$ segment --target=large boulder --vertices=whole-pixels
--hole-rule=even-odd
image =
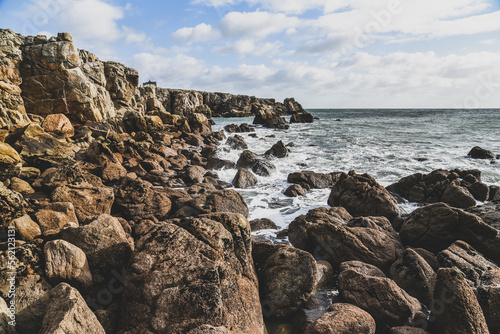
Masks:
[[[303,171],[301,172],[293,173],[289,174],[287,180],[289,183],[300,184],[307,184],[310,188],[315,189],[322,189],[326,188],[333,187],[338,178],[340,174],[338,173],[318,173],[311,171]]]
[[[65,283],[62,283],[52,289],[50,293],[50,300],[39,333],[42,334],[72,334],[87,333],[104,334],[106,333],[94,314],[87,305],[86,301],[76,289]]]
[[[471,207],[476,205],[476,201],[475,201],[474,197],[467,188],[461,186],[459,180],[454,180],[446,187],[442,197],[442,201],[452,206],[459,208],[466,208]]]
[[[20,240],[29,241],[33,241],[37,237],[42,234],[42,232],[39,225],[34,222],[29,215],[24,215],[24,216],[17,218],[13,220],[10,225],[15,227],[16,232],[17,236]]]
[[[250,227],[246,218],[240,215],[216,213],[195,218],[175,219],[153,225],[140,235],[136,245],[136,250],[127,269],[127,281],[122,304],[122,333],[151,332],[159,332],[176,334],[187,333],[192,329],[196,333],[210,333],[209,328],[219,327],[215,333],[235,333],[261,334],[265,331],[258,293],[258,285],[251,255],[251,242]]]
[[[80,223],[87,223],[93,220],[102,214],[110,214],[114,199],[114,193],[112,188],[104,186],[97,187],[87,183],[82,183],[78,185],[66,185],[55,189],[51,196],[53,202],[71,202],[74,206],[76,215]]]
[[[269,106],[261,104],[252,104],[252,113],[256,115],[254,119],[253,124],[260,124],[268,128],[286,129],[289,127],[284,118],[280,116]]]
[[[236,150],[244,150],[248,149],[248,146],[244,140],[244,138],[238,135],[234,135],[234,136],[229,137],[226,142],[226,146],[227,145]]]
[[[35,216],[41,229],[43,233],[50,231],[58,231],[66,225],[71,223],[78,226],[79,222],[76,216],[74,207],[71,202],[53,202],[44,207],[40,210],[35,213]]]
[[[445,249],[458,240],[462,240],[466,242],[489,258],[496,262],[500,262],[500,238],[498,230],[486,224],[477,216],[449,206],[443,203],[438,203],[420,208],[411,213],[405,220],[400,231],[400,235],[403,242],[407,246],[424,248],[432,252],[436,253]]]
[[[259,282],[260,294],[265,316],[277,318],[288,316],[299,310],[304,303],[310,296],[314,288],[317,274],[316,262],[311,254],[302,250],[286,245],[277,245],[264,242],[254,244],[252,253]]]
[[[26,126],[30,121],[26,113],[23,99],[21,96],[21,87],[22,79],[19,68],[22,59],[22,47],[24,43],[24,37],[15,33],[8,29],[0,29],[0,128],[11,127],[19,127]]]
[[[438,271],[436,284],[434,290],[433,310],[431,310],[431,317],[433,317],[432,330],[433,333],[451,334],[461,333],[480,334],[490,334],[481,308],[473,291],[467,283],[463,276],[456,270],[448,268],[443,268]]]
[[[21,172],[22,168],[22,162],[21,158],[15,149],[9,145],[0,141],[0,181],[8,179],[19,176]]]
[[[289,240],[297,247],[302,248],[311,252],[317,256],[321,257],[338,267],[344,261],[358,260],[364,262],[386,269],[395,261],[400,257],[403,251],[403,246],[397,237],[391,232],[379,227],[350,226],[356,221],[350,222],[345,222],[335,217],[319,220],[310,220],[306,217],[299,216],[289,225]]]
[[[478,146],[475,146],[469,151],[468,156],[473,159],[494,159],[497,157],[491,151],[484,149]]]
[[[474,214],[478,216],[487,224],[499,230],[500,230],[500,200],[494,200],[496,201],[489,202],[479,206],[468,208],[466,211]],[[500,196],[500,191],[499,194]]]
[[[393,281],[390,279],[373,274],[368,270],[360,268],[354,268],[344,263],[341,267],[341,272],[339,276],[339,290],[343,300],[355,305],[369,313],[376,321],[378,330],[382,332],[386,331],[391,327],[410,324],[415,319],[423,315],[420,311],[422,306],[417,299],[410,296]]]
[[[289,155],[288,154],[289,150],[288,149],[282,141],[278,141],[277,143],[272,146],[269,150],[265,152],[265,155],[269,155],[273,156],[277,158],[284,158]]]
[[[411,248],[407,248],[400,259],[393,263],[389,271],[389,276],[402,288],[412,296],[416,298],[424,304],[429,305],[432,299],[432,294],[436,278],[436,274],[429,264],[415,251]]]
[[[239,169],[234,178],[232,182],[236,189],[237,188],[243,189],[250,188],[256,185],[258,181],[254,174],[246,169],[244,168],[240,168],[242,169]]]
[[[68,116],[73,122],[82,123],[89,121],[99,121],[116,116],[115,110],[108,91],[106,89],[106,79],[104,73],[104,65],[93,55],[85,51],[79,51],[72,42],[71,38],[59,37],[55,40],[47,40],[27,38],[23,50],[23,61],[20,68],[23,79],[21,87],[26,110],[31,113],[43,116],[60,113]]]
[[[305,111],[304,111],[301,113],[293,114],[290,119],[290,123],[313,123],[314,119],[313,115]]]
[[[351,304],[337,303],[330,306],[326,312],[322,316],[306,327],[304,334],[349,334],[353,333],[362,334],[375,334],[376,329],[376,325],[375,321],[371,315],[365,311]]]
[[[130,241],[118,219],[104,213],[94,221],[87,225],[78,227],[69,227],[61,230],[59,234],[60,238],[70,243],[83,250],[88,260],[91,270],[98,269],[100,273],[109,271],[114,268],[121,268],[127,264],[134,246],[132,241]]]
[[[163,220],[167,218],[171,210],[172,202],[165,192],[160,189],[154,188],[149,182],[138,179],[126,179],[115,191],[115,197],[114,210],[126,219],[154,219]]]
[[[204,214],[216,212],[239,213],[248,218],[249,212],[248,207],[242,196],[234,190],[228,189],[215,191],[210,193],[206,193],[186,203],[186,205],[193,209],[192,215]]]
[[[262,176],[269,176],[273,173],[276,168],[273,164],[266,160],[261,158],[256,154],[248,150],[244,150],[241,154],[237,162],[236,166],[239,170],[239,168],[245,168],[250,169],[256,174]]]
[[[358,175],[353,171],[348,174],[342,173],[337,183],[333,187],[328,200],[329,206],[341,206],[347,209],[352,216],[383,216],[389,219],[391,222],[403,212],[398,206],[396,199],[383,187],[379,184],[368,174]]]
[[[68,118],[63,114],[52,114],[47,116],[42,124],[42,128],[47,132],[56,134],[65,137],[72,137],[74,134],[74,130],[73,126]]]
[[[92,284],[92,277],[86,255],[81,249],[63,240],[55,240],[46,243],[44,247],[45,263],[45,272],[48,279],[55,284],[62,282],[66,282],[78,287],[90,287]]]

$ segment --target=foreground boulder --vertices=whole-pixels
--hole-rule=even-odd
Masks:
[[[349,334],[353,333],[362,334],[375,334],[376,328],[375,321],[372,316],[365,311],[353,305],[338,303],[330,306],[325,314],[306,327],[304,334]]]
[[[245,168],[241,168],[236,174],[232,182],[236,189],[237,188],[243,189],[250,188],[256,185],[258,181],[254,174],[246,169]]]
[[[348,174],[342,173],[337,183],[333,187],[328,200],[329,206],[341,206],[347,209],[350,214],[354,216],[383,216],[389,219],[391,222],[402,213],[395,199],[385,188],[380,185],[368,174],[358,175],[353,171]]]
[[[496,262],[500,262],[500,238],[498,230],[486,224],[477,216],[449,206],[443,203],[438,203],[420,208],[411,213],[404,222],[400,231],[400,235],[403,242],[407,246],[424,248],[432,252],[436,253],[448,247],[454,242],[458,240],[462,240],[468,243],[489,258]]]
[[[477,334],[490,334],[482,311],[476,297],[464,278],[460,273],[453,269],[443,268],[438,271],[437,275],[437,279],[434,291],[434,302],[435,308],[430,315],[436,320],[432,323],[433,333],[452,334],[460,333]]]
[[[302,250],[286,245],[277,245],[265,243],[255,243],[252,253],[259,282],[260,294],[265,317],[285,317],[290,315],[299,310],[302,305],[312,293],[316,280],[317,271],[316,266],[316,262],[312,255]]]
[[[236,166],[238,168],[245,168],[250,169],[256,174],[260,176],[270,176],[271,174],[276,168],[274,165],[264,159],[261,158],[256,154],[248,150],[243,151],[238,160]]]
[[[65,283],[61,283],[50,291],[50,300],[39,334],[65,333],[69,334],[88,333],[104,334],[106,333],[96,317],[89,308],[80,293],[69,285]]]
[[[127,271],[128,277],[124,294],[122,313],[122,325],[123,333],[149,332],[180,334],[198,328],[198,333],[208,333],[201,328],[220,327],[215,333],[235,333],[261,334],[265,332],[258,293],[258,285],[251,255],[250,225],[244,216],[236,214],[223,214],[217,213],[196,218],[175,219],[152,225],[140,238],[136,244],[136,250]]]
[[[499,230],[500,230],[500,200],[494,200],[496,201],[489,202],[482,205],[467,209],[466,211],[474,214],[478,216],[487,224]],[[500,195],[500,191],[498,194]]]
[[[356,268],[346,263],[341,266],[341,272],[339,276],[339,290],[341,295],[344,300],[368,312],[375,320],[378,328],[381,332],[386,331],[391,327],[410,324],[417,317],[423,316],[420,303],[417,299],[410,296],[393,281],[383,276],[376,270],[360,267]]]

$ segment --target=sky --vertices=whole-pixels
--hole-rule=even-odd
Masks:
[[[102,60],[118,61],[139,71],[141,83],[152,79],[162,87],[233,93],[275,98],[280,101],[287,97],[293,97],[307,108],[500,108],[500,0],[192,0],[188,1],[90,0],[0,0],[0,28],[7,28],[24,35],[55,35],[59,32],[70,32],[77,47],[94,53]]]

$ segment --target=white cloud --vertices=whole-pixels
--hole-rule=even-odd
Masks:
[[[204,23],[202,23],[194,27],[186,27],[179,29],[171,35],[173,38],[184,42],[189,44],[191,43],[216,39],[220,37],[220,34],[218,30],[213,28],[212,26]]]
[[[274,55],[279,52],[284,43],[279,41],[273,42],[256,43],[254,40],[248,39],[242,39],[223,47],[214,48],[213,52],[224,54],[250,55],[260,56],[263,55]]]
[[[231,37],[253,37],[264,38],[270,35],[280,33],[289,29],[297,27],[301,22],[300,18],[287,16],[281,13],[257,12],[230,12],[224,16],[219,25],[221,31],[224,36]]]
[[[191,2],[193,3],[191,4],[200,4],[213,7],[220,7],[224,6],[233,5],[241,1],[239,0],[195,0]]]

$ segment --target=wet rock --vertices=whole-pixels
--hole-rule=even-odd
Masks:
[[[0,181],[2,181],[13,177],[17,177],[21,173],[22,167],[22,162],[21,158],[16,150],[9,145],[0,141]]]
[[[192,214],[204,214],[214,212],[222,212],[239,213],[248,218],[249,210],[242,196],[234,190],[230,189],[228,190],[221,190],[200,196],[185,204],[195,210]]]
[[[367,334],[374,334],[376,329],[375,321],[372,316],[365,311],[353,305],[340,303],[331,305],[325,314],[309,325],[308,325],[303,334],[348,334],[352,333]]]
[[[57,284],[61,282],[66,282],[77,287],[90,287],[92,284],[92,277],[86,255],[81,249],[63,240],[56,240],[46,243],[44,247],[45,263],[45,273],[47,277],[53,284]]]
[[[70,121],[65,115],[61,114],[51,114],[47,116],[42,124],[42,128],[43,128],[45,132],[51,133],[68,138],[73,137],[74,133],[74,128]]]
[[[133,244],[128,238],[121,224],[117,219],[104,213],[88,225],[77,227],[71,227],[61,230],[59,234],[60,238],[74,245],[82,250],[87,257],[91,270],[98,269],[102,272],[107,272],[114,268],[119,268],[126,265],[133,249]]]
[[[473,159],[495,159],[496,157],[497,156],[490,151],[489,151],[478,146],[475,146],[475,147],[470,150],[472,151],[469,151],[468,156]]]
[[[171,220],[154,225],[138,238],[135,251],[128,270],[126,286],[123,299],[121,324],[123,332],[128,333],[143,331],[173,333],[184,333],[190,330],[214,327],[219,327],[218,332],[260,334],[265,330],[258,295],[258,285],[251,256],[250,225],[242,215],[217,213],[201,217]]]
[[[160,189],[155,188],[148,182],[138,179],[126,179],[115,191],[116,198],[114,204],[114,210],[125,218],[130,220],[139,219],[154,219],[163,220],[167,218],[171,210],[172,202],[165,192]]]
[[[288,156],[288,149],[282,141],[278,141],[277,143],[272,146],[269,150],[265,152],[265,155],[269,155],[273,156],[277,158],[286,158],[284,157]]]
[[[347,174],[344,173],[340,176],[338,181],[333,187],[328,200],[329,206],[340,206],[345,207],[350,214],[354,216],[383,216],[387,218],[392,222],[397,217],[401,214],[401,209],[399,208],[395,199],[385,188],[380,185],[368,174],[358,175],[352,171]]]
[[[52,289],[50,293],[50,300],[39,334],[64,333],[69,333],[73,334],[80,333],[88,333],[105,334],[104,330],[95,316],[87,305],[84,299],[76,289],[65,283],[62,283]]]
[[[76,215],[80,223],[87,223],[95,219],[102,214],[110,214],[114,199],[114,194],[113,189],[106,186],[96,187],[88,183],[84,183],[77,185],[67,185],[55,189],[51,196],[53,202],[71,202],[74,206]]]
[[[234,178],[232,182],[235,188],[246,189],[246,188],[250,188],[256,185],[258,181],[254,174],[246,169],[244,168],[240,168],[242,169],[239,169]]]
[[[496,262],[500,261],[500,238],[496,229],[486,224],[477,216],[449,206],[443,203],[438,203],[420,208],[411,213],[404,222],[400,232],[401,239],[405,245],[413,247],[420,247],[436,253],[448,247],[454,242],[458,240],[463,240],[482,253]]]
[[[24,215],[24,216],[17,218],[12,221],[10,225],[15,227],[18,238],[25,241],[32,241],[37,237],[42,234],[39,225],[34,222],[29,215]]]
[[[244,150],[248,149],[248,145],[245,142],[243,137],[236,135],[229,137],[226,142],[227,145],[236,150]]]
[[[315,242],[315,238],[309,238],[308,233],[308,227],[317,224],[323,223],[337,225],[345,225],[352,217],[344,208],[340,207],[334,208],[319,208],[311,210],[305,215],[301,215],[294,219],[289,226],[289,235],[290,241],[294,246],[308,251],[313,252],[316,247]]]
[[[433,327],[432,332],[447,334],[457,333],[486,334],[490,333],[487,326],[483,313],[476,297],[464,278],[459,272],[453,269],[443,268],[437,272],[437,279],[434,291],[434,304],[436,307],[431,314],[434,318]],[[442,306],[438,312],[437,305]]]
[[[266,218],[263,218],[259,219],[255,219],[251,221],[250,220],[251,232],[265,229],[277,229],[277,225],[271,220]]]
[[[430,266],[420,255],[408,247],[403,253],[402,258],[396,261],[391,267],[389,271],[389,276],[402,288],[412,296],[416,298],[424,304],[429,305],[432,299],[432,293],[436,278],[436,274]]]
[[[236,167],[236,165],[234,162],[217,158],[212,158],[207,161],[206,168],[212,170],[232,169]]]
[[[295,184],[290,186],[285,190],[284,194],[289,197],[294,197],[303,196],[307,195],[307,190],[302,187],[301,185]]]
[[[49,204],[35,214],[37,220],[43,233],[50,231],[58,231],[68,224],[74,224],[78,225],[79,223],[77,216],[76,216],[74,207],[71,202],[54,202]]]
[[[352,227],[336,217],[329,217],[324,220],[310,220],[306,217],[300,216],[291,223],[289,227],[290,234],[289,237],[291,243],[297,247],[302,248],[313,253],[317,257],[319,257],[328,261],[337,267],[344,261],[358,260],[370,264],[374,265],[383,269],[387,269],[396,259],[400,257],[403,251],[403,247],[400,241],[391,233],[378,228],[362,227]]]
[[[466,211],[474,214],[479,217],[487,224],[499,230],[500,230],[500,201],[497,200],[492,202],[486,203],[482,205],[467,209]]]
[[[301,171],[303,172],[293,173],[289,174],[287,180],[290,183],[301,184],[303,183],[309,185],[313,189],[322,189],[332,187],[338,179],[339,173],[331,173],[325,174],[321,173],[317,173],[310,171]]]
[[[447,186],[444,192],[442,197],[442,201],[452,206],[459,208],[465,208],[475,206],[476,202],[473,195],[469,191],[469,190],[459,185],[460,184],[458,180],[455,180]]]
[[[261,158],[256,154],[248,150],[243,151],[238,160],[236,166],[238,168],[245,168],[250,169],[256,174],[262,176],[268,176],[277,168],[273,164]]]
[[[305,111],[304,111],[301,113],[295,114],[291,116],[290,121],[290,123],[313,123],[314,119],[313,115]]]
[[[497,265],[483,257],[483,255],[478,252],[468,244],[462,241],[457,241],[449,247],[438,254],[437,258],[442,266],[446,268],[452,268],[461,273],[471,287],[471,288],[476,289],[482,286],[495,285],[500,284],[500,269]]]
[[[298,310],[310,295],[313,290],[316,280],[317,271],[316,266],[316,262],[311,254],[287,245],[276,245],[269,243],[255,243],[252,253],[258,278],[261,298],[264,316],[277,318],[289,316]]]
[[[339,276],[339,290],[341,295],[344,300],[368,312],[375,320],[377,324],[377,329],[381,331],[386,331],[391,327],[409,324],[417,317],[421,315],[421,307],[420,303],[417,299],[410,296],[393,281],[387,278],[378,276],[372,276],[368,273],[353,269],[342,270]]]
[[[7,226],[14,219],[20,217],[24,215],[27,204],[24,200],[23,196],[16,192],[12,191],[5,187],[1,181],[0,184],[0,226]]]

